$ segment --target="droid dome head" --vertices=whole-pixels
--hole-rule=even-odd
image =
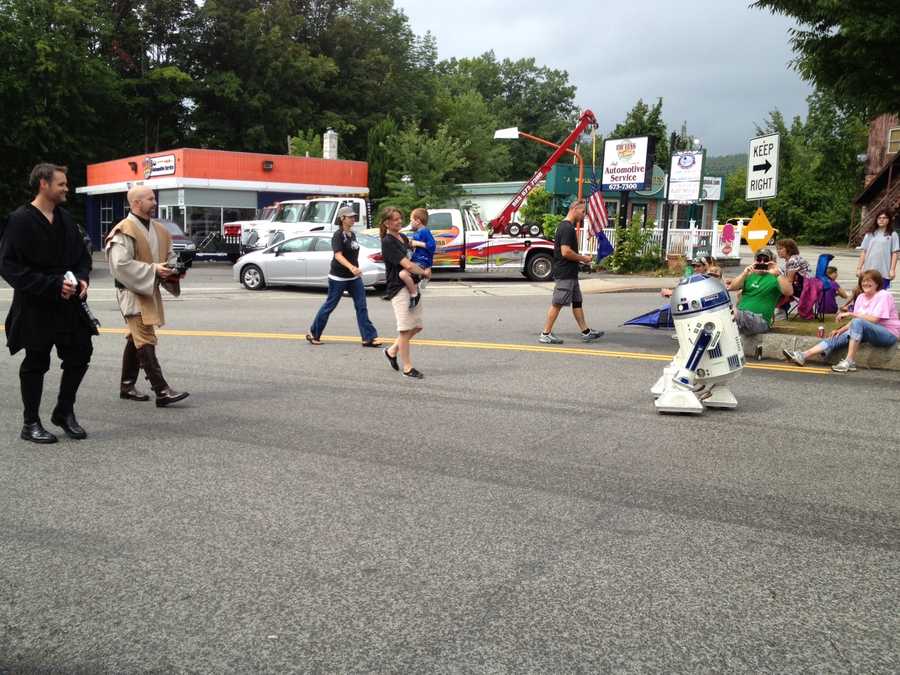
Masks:
[[[704,312],[731,306],[731,299],[726,288],[719,279],[700,274],[696,274],[682,280],[673,290],[670,305],[673,318],[686,317]]]

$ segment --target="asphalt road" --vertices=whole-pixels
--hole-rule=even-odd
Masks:
[[[535,343],[550,296],[544,287],[513,281],[435,282],[424,297],[429,344],[413,346],[414,362],[427,376],[419,383],[398,377],[378,350],[360,349],[349,298],[333,314],[325,345],[313,348],[301,338],[324,295],[313,291],[245,292],[232,285],[225,269],[208,266],[192,271],[184,298],[167,304],[170,334],[161,337],[160,358],[172,386],[192,391],[185,404],[171,410],[117,399],[122,334],[102,333],[76,409],[91,438],[42,448],[17,440],[21,415],[16,372],[21,356],[0,358],[0,570],[0,670],[58,672],[595,672],[599,671],[836,672],[894,673],[900,670],[900,512],[898,447],[900,376],[875,371],[842,375],[754,362],[733,385],[741,407],[690,418],[656,415],[649,391],[675,345],[665,333],[620,326],[623,320],[660,304],[652,293],[587,296],[588,320],[608,335],[593,345],[581,345],[569,313],[560,318],[561,350]],[[102,270],[92,290],[92,305],[107,329],[121,326]],[[393,329],[389,304],[369,296],[372,319],[385,337]],[[59,373],[55,360],[45,386],[43,416],[47,424]],[[1,289],[0,308],[5,315],[10,293]]]

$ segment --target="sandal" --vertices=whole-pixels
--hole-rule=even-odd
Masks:
[[[364,347],[373,348],[381,346],[381,342],[375,339],[368,341],[363,341],[360,346]]]
[[[311,334],[307,334],[306,333],[305,338],[310,344],[315,345],[323,345],[322,341],[317,338],[313,337]]]

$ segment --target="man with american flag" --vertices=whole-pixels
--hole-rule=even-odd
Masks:
[[[579,284],[578,275],[581,264],[588,264],[592,261],[591,256],[578,254],[578,237],[576,228],[584,222],[586,208],[584,200],[580,199],[571,204],[565,219],[558,226],[554,242],[554,253],[553,272],[555,283],[553,295],[544,328],[539,337],[539,342],[546,344],[560,344],[564,341],[551,332],[563,306],[571,305],[574,318],[580,329],[582,342],[591,342],[603,336],[603,331],[592,330],[587,324],[584,316],[582,295]]]

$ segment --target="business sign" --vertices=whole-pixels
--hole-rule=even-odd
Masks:
[[[670,182],[668,197],[669,201],[675,203],[691,203],[699,200],[701,182],[698,180],[696,181],[688,181]]]
[[[681,203],[698,201],[700,197],[705,150],[694,150],[674,152],[671,158],[669,190],[668,195],[669,201]]]
[[[720,201],[722,198],[722,190],[723,178],[715,176],[704,176],[701,191],[701,201]]]
[[[629,191],[644,190],[650,187],[652,183],[652,167],[648,167],[648,155],[650,147],[650,139],[645,136],[639,137],[606,140],[604,146],[604,152],[601,187],[605,191]]]
[[[175,155],[165,155],[156,157],[146,157],[143,161],[143,174],[145,179],[148,179],[159,176],[174,175],[176,170],[176,162]]]
[[[780,134],[771,134],[751,139],[749,142],[746,193],[746,200],[751,201],[773,198],[777,195],[778,179],[778,160],[780,144]]]

